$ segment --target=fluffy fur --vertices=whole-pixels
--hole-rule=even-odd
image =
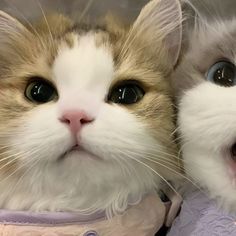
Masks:
[[[185,52],[177,69],[173,76],[173,83],[177,97],[179,108],[178,123],[185,169],[189,177],[190,177],[208,193],[210,197],[217,199],[219,205],[229,210],[236,211],[236,187],[235,182],[236,178],[236,174],[235,164],[231,157],[231,148],[235,141],[235,132],[236,128],[235,123],[236,107],[234,103],[236,87],[226,87],[220,86],[206,80],[207,72],[216,62],[227,59],[232,62],[236,63],[236,54],[235,39],[236,33],[235,28],[236,20],[219,20],[207,21],[201,17],[197,21],[194,29],[189,36],[189,42]]]
[[[132,26],[123,28],[111,21],[98,25],[77,24],[62,16],[51,16],[34,25],[23,26],[20,22],[1,12],[0,17],[0,144],[0,207],[8,209],[43,211],[79,211],[87,214],[103,209],[110,215],[124,210],[129,202],[134,203],[140,200],[144,195],[159,188],[161,178],[174,180],[179,170],[176,155],[176,148],[171,135],[174,129],[173,112],[169,86],[167,78],[173,69],[178,57],[181,34],[181,13],[178,1],[155,0],[149,3]],[[112,103],[106,100],[110,90],[119,83],[130,79],[139,81],[145,91],[145,95],[141,101],[135,104],[125,106]],[[25,89],[33,76],[41,77],[51,82],[57,90],[58,97],[51,102],[39,105],[28,100],[25,96]],[[70,149],[76,144],[67,124],[60,121],[66,110],[81,109],[94,120],[83,125],[77,135],[81,149],[76,151]],[[172,21],[173,17],[178,20]]]

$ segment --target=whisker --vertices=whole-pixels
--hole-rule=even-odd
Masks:
[[[196,185],[198,184],[192,181],[194,180],[192,180],[185,175],[182,174],[163,164],[157,161],[155,161],[149,158],[143,158],[145,159],[156,164],[165,168],[169,170],[177,175],[178,175],[185,179],[196,187],[200,190],[201,190],[200,186]]]
[[[15,171],[14,171],[9,175],[5,178],[0,181],[0,183],[5,181],[9,179],[11,177],[17,172],[21,169],[23,169],[23,167],[27,165],[27,164],[31,162],[32,161],[29,161],[25,163],[17,168],[16,169]]]
[[[153,158],[146,157],[144,156],[140,156],[144,159],[151,162],[163,167],[169,170],[177,175],[178,175],[186,180],[192,184],[198,189],[201,191],[202,191],[201,187],[196,183],[198,182],[194,182],[194,179],[191,179],[187,176],[183,174],[178,172],[170,167],[167,166],[157,160],[153,160]],[[132,157],[133,160],[140,161],[142,164],[143,162],[134,158],[133,155],[137,155],[137,153],[133,152],[129,152],[129,154],[128,155],[130,156],[128,156],[130,159],[131,155],[129,155],[130,154],[132,154]],[[127,153],[123,151],[118,151],[120,152],[124,155],[127,156]],[[166,159],[165,161],[169,164],[170,164]],[[179,168],[176,166],[175,166],[175,167]],[[160,174],[157,175],[160,176]],[[149,167],[151,168],[150,165]],[[180,167],[179,169],[181,169]],[[184,170],[183,168],[182,170]]]
[[[5,161],[9,159],[13,159],[11,158],[14,157],[18,156],[18,158],[21,154],[20,151],[19,153],[15,153],[0,159],[0,163]]]
[[[178,167],[177,163],[170,160],[161,156],[160,156],[149,154],[142,155],[138,153],[134,152],[127,151],[129,152],[129,153],[137,156],[144,159],[148,158],[152,160],[157,162],[158,161],[164,162],[178,169],[179,170],[184,171],[184,169],[180,164]]]
[[[34,149],[32,149],[29,151],[23,151],[17,152],[3,158],[0,158],[0,163],[6,161],[10,159],[11,160],[10,163],[12,163],[12,159],[14,161],[17,161],[17,159],[25,160],[26,159],[25,156],[31,156],[35,154],[37,154],[38,150],[38,147]],[[11,157],[15,157],[16,158],[11,159],[13,158]],[[8,151],[11,153],[13,152]],[[5,166],[4,164],[3,168]],[[0,169],[1,171],[1,167]],[[7,166],[7,163],[6,164]]]
[[[179,156],[175,156],[177,155],[166,153],[168,152],[160,151],[157,147],[156,149],[152,147],[152,148],[149,146],[150,147],[146,146],[145,146],[143,147],[147,149],[145,150],[140,150],[136,148],[135,151],[136,152],[142,153],[144,155],[148,154],[148,153],[153,155],[160,154],[163,156],[173,158],[178,160],[178,161],[180,160]],[[132,151],[135,149],[125,149],[128,151]],[[153,152],[150,152],[151,151]]]
[[[173,136],[177,133],[179,132],[180,128],[181,127],[178,127],[174,129],[174,130],[171,134],[171,136]]]
[[[177,195],[181,197],[180,195],[168,181],[156,171],[145,163],[139,160],[134,158],[130,155],[128,155],[126,154],[127,157],[133,160],[142,165],[148,169],[150,170],[164,181],[167,185],[168,186],[169,186],[171,190],[175,192]]]
[[[194,143],[194,141],[193,140],[190,140],[182,142],[180,148],[179,152],[183,152],[183,148],[184,149],[186,145],[188,145],[192,143]]]
[[[137,155],[142,158],[143,157],[149,156],[147,157],[152,158],[156,160],[156,159],[164,161],[167,163],[172,165],[178,168],[182,168],[182,170],[184,170],[181,166],[180,164],[178,167],[177,163],[179,163],[170,159],[170,158],[158,155],[156,154],[158,153],[147,153],[149,152],[143,153],[138,153],[134,151],[126,150],[127,151],[130,153],[135,154],[133,155]]]
[[[39,160],[35,160],[37,161],[33,163],[32,164],[24,173],[18,180],[15,185],[10,188],[8,192],[8,194],[11,193],[13,194],[16,188],[22,180],[27,173],[39,162]],[[29,161],[25,163],[21,166],[16,169],[13,173],[7,176],[7,177],[0,181],[0,184],[5,181],[6,181],[10,178],[14,176],[14,175],[25,167],[33,161],[31,160],[29,160]]]
[[[91,7],[94,1],[95,0],[89,0],[81,14],[81,15],[78,20],[80,23],[82,21],[84,17],[87,13]]]
[[[16,157],[12,159],[2,166],[0,167],[0,171],[3,169],[7,167],[11,164],[20,159],[20,156],[16,156]]]
[[[54,44],[54,40],[52,32],[48,21],[45,13],[42,7],[42,5],[41,5],[39,0],[35,0],[37,3],[41,11],[47,27],[48,29],[49,34],[51,39],[51,43],[52,45],[51,46],[55,45]]]
[[[116,140],[120,142],[125,145],[121,145],[127,147],[127,146],[134,147],[135,147],[135,150],[141,152],[145,154],[148,152],[146,151],[153,151],[155,153],[163,154],[163,155],[175,158],[175,159],[178,158],[178,159],[180,158],[176,156],[176,155],[165,152],[160,150],[158,146],[156,147],[151,146],[147,144],[146,144],[142,146],[142,144],[140,143],[133,143],[135,142],[128,143],[128,141],[126,140],[124,140],[118,137],[116,137]],[[98,144],[101,146],[108,146],[105,144],[106,145],[102,144]],[[133,149],[134,148],[130,149],[132,151]],[[115,145],[114,147],[116,147]]]
[[[184,135],[181,135],[179,133],[177,137],[172,140],[176,143],[180,141],[184,138]]]
[[[145,159],[146,158],[152,159],[154,161],[158,161],[162,163],[162,162],[167,164],[179,170],[180,171],[184,172],[185,169],[180,165],[179,165],[176,163],[175,162],[171,162],[167,159],[161,157],[155,158],[151,156],[147,155],[143,157],[141,157]]]

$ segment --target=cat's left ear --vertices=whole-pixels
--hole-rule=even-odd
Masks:
[[[2,74],[4,70],[12,65],[14,65],[23,59],[24,61],[27,56],[27,52],[31,51],[32,49],[30,46],[30,44],[35,38],[32,33],[28,30],[26,26],[25,26],[16,19],[6,13],[2,11],[0,11],[0,65],[0,73]]]
[[[0,11],[0,42],[1,48],[4,43],[10,43],[11,40],[19,40],[19,37],[24,36],[30,33],[26,27],[16,19],[6,13],[2,11]]]
[[[131,29],[131,34],[130,38],[133,38],[134,42],[136,37],[138,38],[142,37],[143,38],[142,42],[155,50],[159,46],[166,48],[168,55],[170,63],[175,66],[178,60],[181,47],[182,35],[182,23],[183,19],[181,5],[179,0],[152,0],[143,8],[140,14],[133,25]]]

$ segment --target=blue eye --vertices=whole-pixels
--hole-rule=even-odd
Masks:
[[[234,64],[230,62],[226,61],[222,61],[215,63],[209,70],[207,76],[207,80],[218,85],[227,87],[231,87],[236,85],[236,69]]]

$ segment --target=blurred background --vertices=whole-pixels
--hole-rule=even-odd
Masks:
[[[113,12],[128,20],[132,20],[136,17],[143,5],[149,1],[147,0],[0,0],[0,9],[5,11],[16,17],[29,20],[30,19],[34,19],[42,15],[41,7],[45,11],[58,11],[69,15],[75,18],[81,13],[86,13],[86,17],[88,16],[94,19],[103,15],[108,11]],[[210,17],[216,15],[223,15],[227,17],[231,17],[234,13],[236,16],[236,0],[192,0],[201,11],[206,15]]]

